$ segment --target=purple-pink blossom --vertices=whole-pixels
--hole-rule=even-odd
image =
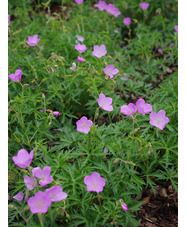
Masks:
[[[127,205],[125,203],[121,204],[121,205],[124,211],[127,211],[128,209]]]
[[[132,115],[136,112],[136,106],[132,103],[127,104],[129,105],[123,105],[121,108],[120,112],[125,115],[131,116]]]
[[[60,113],[58,111],[54,111],[53,114],[56,116],[60,116]]]
[[[22,201],[24,196],[23,192],[20,192],[16,194],[13,198],[19,201]]]
[[[50,175],[51,169],[51,167],[47,166],[45,166],[42,171],[40,167],[33,168],[32,170],[34,177],[38,178],[39,180],[39,184],[43,187],[47,186],[47,184],[51,183],[53,181],[53,177]]]
[[[175,25],[174,28],[177,33],[178,31],[178,25]]]
[[[76,41],[84,42],[82,41],[84,41],[84,37],[82,36],[76,35],[77,39]]]
[[[28,207],[29,206],[32,213],[46,213],[51,204],[51,200],[49,196],[49,194],[48,196],[45,192],[39,191],[32,197],[30,197],[27,203],[28,203]]]
[[[31,190],[35,188],[37,184],[37,180],[35,178],[31,177],[25,176],[24,179],[25,184],[28,189]]]
[[[75,49],[81,53],[85,52],[87,50],[86,45],[82,44],[77,44],[76,46],[75,44]]]
[[[106,55],[107,53],[107,51],[105,45],[101,44],[103,45],[97,46],[99,45],[94,45],[94,51],[91,53],[98,58],[102,58],[101,57]]]
[[[62,200],[65,200],[67,196],[67,193],[63,192],[61,187],[59,186],[54,186],[54,187],[47,189],[46,188],[45,194],[49,196],[52,202],[58,202]]]
[[[139,3],[139,7],[140,6],[142,10],[147,10],[149,6],[149,3]]]
[[[10,19],[10,15],[8,13],[8,26],[10,25],[10,21],[9,23]]]
[[[125,19],[124,17],[123,23],[128,26],[129,26],[131,22],[131,18],[130,17],[126,17]]]
[[[92,121],[87,119],[87,117],[83,116],[81,119],[76,122],[77,130],[79,131],[87,134],[90,130],[91,125],[92,127],[93,122]]]
[[[15,71],[15,74],[11,74],[7,77],[10,77],[8,78],[15,82],[19,82],[21,80],[22,74],[22,70],[18,69]]]
[[[85,183],[87,187],[87,191],[91,191],[99,193],[99,192],[103,191],[103,189],[105,185],[106,180],[104,178],[100,177],[99,173],[95,172],[94,172],[89,176],[85,176],[84,179],[84,183]]]
[[[31,46],[36,46],[40,40],[40,37],[39,39],[37,34],[36,34],[32,37],[33,36],[28,36],[28,41],[27,39],[26,43]]]
[[[146,104],[144,99],[139,99],[136,103],[136,105],[137,109],[140,114],[146,114],[152,111],[152,106],[150,104]]]
[[[121,14],[120,13],[119,9],[114,6],[114,5],[110,3],[111,4],[106,5],[105,10],[110,14],[115,15],[113,16],[117,17]]]
[[[26,151],[28,150],[22,149],[18,151],[17,156],[15,156],[12,158],[15,165],[16,165],[21,168],[24,168],[29,167],[33,158],[34,151],[33,150],[29,153]]]
[[[107,5],[104,1],[100,0],[99,1],[95,6],[96,7],[100,10],[102,11],[105,10],[105,9]]]
[[[102,92],[99,96],[99,98],[97,100],[99,106],[104,110],[108,111],[112,111],[113,110],[113,106],[111,105],[112,103],[112,98],[108,97],[106,97]]]
[[[103,70],[105,74],[110,76],[110,79],[114,77],[112,76],[115,75],[120,71],[116,68],[114,68],[114,65],[107,65],[109,66],[105,66],[107,67],[103,69]]]
[[[161,130],[163,130],[165,126],[169,121],[169,118],[165,116],[166,114],[167,113],[163,110],[161,110],[157,113],[153,112],[152,111],[150,115],[150,119],[149,123],[154,126],[160,129]]]
[[[78,4],[82,4],[83,2],[83,0],[75,0],[75,3]]]
[[[86,60],[82,57],[79,57],[78,55],[77,61],[80,62],[84,62]]]

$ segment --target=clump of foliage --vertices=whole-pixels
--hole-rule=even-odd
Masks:
[[[113,1],[105,1],[106,5],[113,4],[115,8],[109,13],[107,9],[102,11],[96,6],[99,2],[90,0],[84,1],[80,4],[71,0],[27,1],[9,0],[9,96],[9,198],[9,226],[61,226],[139,226],[141,221],[136,218],[141,205],[140,195],[144,189],[151,188],[155,192],[154,187],[158,184],[165,181],[170,181],[173,187],[177,192],[177,145],[178,93],[177,68],[178,34],[174,27],[177,23],[177,2],[172,0],[166,1],[149,1],[149,9],[143,10],[139,5],[139,1]],[[45,192],[54,186],[60,186],[58,193],[66,193],[67,197],[61,194],[60,201],[54,202],[47,196],[46,212],[36,210],[30,207],[29,199],[44,196]],[[149,111],[139,112],[146,109],[138,108],[137,102],[142,99],[153,108]],[[32,179],[34,187],[30,190],[24,180],[26,176]],[[23,152],[19,159],[15,159],[21,149],[25,149],[31,156]],[[154,118],[159,111],[163,111],[166,115],[162,118]],[[92,174],[97,176],[96,180],[86,183]],[[126,17],[132,18],[128,25],[123,22]],[[44,167],[47,173],[43,175]]]

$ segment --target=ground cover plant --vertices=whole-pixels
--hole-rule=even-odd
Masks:
[[[9,92],[8,96],[9,138],[9,190],[8,194],[9,210],[9,226],[146,226],[142,214],[142,206],[149,203],[150,196],[144,201],[142,194],[151,190],[154,199],[158,197],[157,186],[162,188],[161,193],[164,201],[177,193],[177,159],[178,153],[177,144],[178,96],[178,61],[177,57],[178,41],[177,1],[173,0],[162,1],[116,0],[105,1],[79,0],[51,0],[47,1],[35,0],[9,0],[8,31],[9,74],[8,79]],[[177,212],[176,200],[163,219],[169,227],[173,222],[170,217],[172,211]],[[151,226],[161,226],[158,219],[150,219]],[[165,183],[169,185],[169,191],[164,188]],[[176,219],[173,226],[177,225]]]

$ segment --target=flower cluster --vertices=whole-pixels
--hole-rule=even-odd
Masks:
[[[100,0],[99,1],[95,6],[96,7],[100,10],[102,11],[104,10],[108,13],[116,17],[117,17],[121,14],[118,8],[116,8],[113,4],[109,3],[108,6],[104,1]]]
[[[152,106],[149,104],[145,103],[145,100],[143,99],[139,99],[136,103],[136,105],[132,104],[134,103],[130,103],[127,105],[123,105],[121,108],[120,112],[125,115],[131,116],[132,115],[137,111],[141,114],[146,114],[151,112],[150,116],[150,120],[149,123],[154,126],[160,129],[161,130],[163,130],[165,126],[169,121],[169,117],[168,119],[165,115],[167,113],[163,110],[160,110],[158,113],[152,112]]]
[[[34,196],[25,198],[32,213],[46,213],[52,202],[58,202],[62,200],[66,199],[67,195],[64,191],[63,193],[61,186],[53,186],[53,187],[46,189],[45,192],[41,191],[37,191]],[[53,181],[53,177],[50,175],[51,169],[52,168],[48,166],[44,166],[43,171],[40,167],[36,167],[32,169],[32,175],[30,176],[24,176],[24,182],[27,189],[27,191],[31,191],[35,188],[38,187],[37,184],[37,179],[39,179],[39,184],[41,187],[45,187]],[[30,165],[33,159],[34,151],[32,150],[29,154],[26,149],[22,149],[18,151],[17,155],[12,158],[15,165],[16,165],[21,168],[31,168]],[[20,192],[13,197],[13,198],[17,200],[18,201],[22,201],[24,196],[24,192]]]

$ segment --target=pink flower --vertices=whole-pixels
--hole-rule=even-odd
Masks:
[[[23,192],[20,192],[13,197],[13,198],[19,201],[22,201],[24,196]]]
[[[77,130],[79,131],[87,134],[90,130],[91,125],[92,127],[93,122],[92,121],[87,119],[87,117],[83,116],[81,119],[76,122]]]
[[[83,42],[84,41],[84,37],[82,36],[76,35],[78,41]]]
[[[115,17],[117,17],[121,14],[118,8],[115,7],[112,13]]]
[[[19,82],[21,80],[22,74],[22,70],[18,69],[15,71],[15,74],[11,74],[7,77],[10,77],[8,78],[15,82]]]
[[[102,11],[105,10],[105,9],[107,5],[104,1],[100,0],[99,1],[95,6],[96,7],[100,10]]]
[[[174,28],[177,33],[178,31],[178,25],[175,25]]]
[[[65,200],[67,196],[67,193],[63,192],[61,187],[59,186],[55,186],[49,189],[46,189],[45,194],[49,196],[52,202],[58,202],[62,200]]]
[[[10,25],[10,21],[9,23],[10,19],[10,15],[8,13],[8,26]]]
[[[128,209],[127,205],[125,203],[121,204],[121,205],[124,211],[127,211]]]
[[[104,110],[108,111],[112,111],[113,110],[113,106],[111,105],[112,103],[112,98],[108,97],[104,97],[106,96],[102,93],[99,95],[99,98],[97,100],[99,106]]]
[[[76,67],[76,63],[74,61],[72,64],[72,67],[69,68],[74,71],[75,71]]]
[[[94,45],[94,51],[91,53],[98,58],[102,58],[101,57],[106,55],[107,51],[105,45],[97,46],[99,45]]]
[[[56,116],[60,116],[60,113],[58,111],[54,111],[53,114]]]
[[[88,176],[85,176],[84,180],[84,184],[85,183],[87,187],[87,191],[93,191],[98,193],[102,191],[103,191],[103,189],[105,185],[106,180],[104,178],[100,177],[100,176],[97,172],[93,172],[92,175]]]
[[[129,26],[131,22],[131,18],[129,17],[125,18],[124,17],[123,23],[128,26]]]
[[[25,184],[28,189],[31,190],[36,187],[37,183],[36,179],[32,177],[25,176],[24,179]]]
[[[131,116],[132,115],[136,112],[136,107],[133,103],[129,103],[127,107],[127,105],[123,105],[121,108],[120,112],[125,115]]]
[[[31,46],[36,46],[38,43],[40,39],[40,37],[39,39],[37,34],[36,34],[32,37],[33,36],[28,36],[28,41],[27,39],[26,43]]]
[[[165,116],[166,112],[164,110],[160,110],[158,113],[152,112],[151,111],[150,117],[150,121],[149,123],[154,126],[160,129],[161,130],[163,130],[165,126],[165,123],[166,125],[169,121],[169,118]]]
[[[50,68],[52,71],[53,73],[54,71],[54,70],[51,66]],[[50,73],[51,73],[51,71],[47,71]]]
[[[139,99],[136,103],[136,105],[137,109],[140,114],[144,114],[148,113],[152,111],[152,106],[150,104],[146,104],[144,99]]]
[[[53,181],[53,177],[50,175],[51,169],[51,167],[47,166],[45,166],[42,171],[40,167],[33,168],[32,170],[34,177],[38,178],[39,180],[40,178],[39,184],[43,187],[47,186],[47,184],[51,183]]]
[[[29,207],[30,207],[31,212],[34,213],[46,213],[51,204],[51,200],[49,196],[49,194],[48,196],[45,192],[39,191],[33,196],[34,197],[29,198],[28,202],[27,202]]]
[[[120,71],[116,68],[114,68],[114,65],[108,65],[107,67],[103,69],[103,70],[105,74],[110,76],[110,79],[114,77],[112,76],[115,75]]]
[[[149,8],[149,3],[139,3],[140,6],[142,10],[147,10],[148,6]]]
[[[120,14],[120,12],[118,8],[114,7],[114,5],[110,3],[111,4],[108,4],[105,8],[106,11],[110,14],[115,15],[113,16],[118,17]]]
[[[78,4],[82,4],[83,2],[83,0],[75,0],[75,3]]]
[[[28,150],[22,149],[18,151],[17,156],[15,156],[11,159],[13,159],[14,164],[21,168],[24,168],[29,167],[33,158],[34,151],[32,150],[30,153],[30,154],[26,151]]]
[[[81,53],[82,53],[87,49],[85,45],[83,44],[84,45],[78,44],[76,46],[75,44],[75,49]]]
[[[84,62],[86,60],[82,57],[79,57],[78,55],[77,61],[80,62]]]

